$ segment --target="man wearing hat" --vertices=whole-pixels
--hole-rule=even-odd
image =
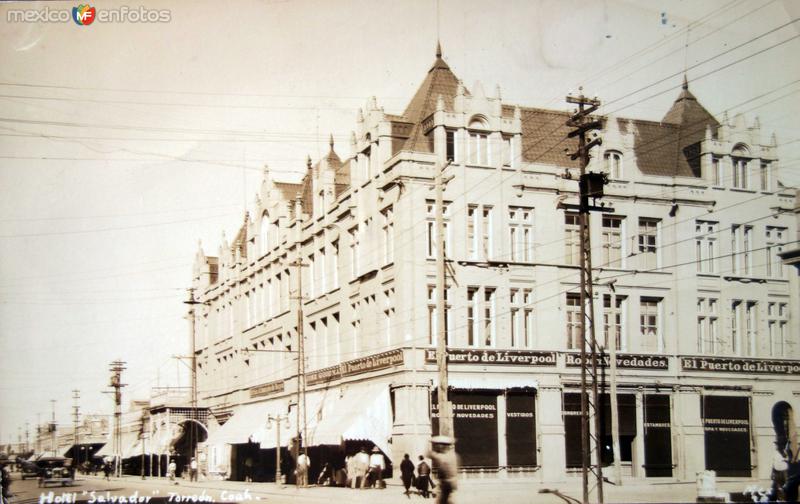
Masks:
[[[369,467],[367,476],[364,481],[369,480],[370,485],[376,485],[376,487],[382,489],[384,486],[382,476],[383,471],[385,468],[385,463],[384,458],[377,446],[372,448],[372,452],[369,458]]]
[[[437,504],[448,504],[450,495],[457,487],[457,483],[458,463],[454,448],[455,441],[452,437],[446,436],[436,436],[431,439],[431,449],[428,455],[432,460],[434,467],[438,469],[438,477],[440,481],[440,489],[437,499]]]

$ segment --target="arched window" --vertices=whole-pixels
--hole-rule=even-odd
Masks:
[[[609,150],[604,153],[604,167],[605,171],[611,179],[616,179],[618,180],[623,178],[623,172],[622,153],[614,150]]]
[[[269,239],[270,225],[268,216],[266,213],[262,215],[259,227],[259,234],[258,238],[259,242],[259,255],[263,256],[268,252],[269,248]]]
[[[486,120],[483,116],[474,116],[470,121],[469,125],[468,148],[468,162],[472,164],[483,165],[490,165],[492,161],[488,138],[488,124]]]
[[[747,167],[750,155],[748,147],[743,144],[737,144],[733,149],[731,154],[732,172],[731,176],[732,180],[732,185],[734,188],[745,189],[749,188],[749,175]]]

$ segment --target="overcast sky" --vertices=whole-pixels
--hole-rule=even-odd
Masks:
[[[19,427],[48,419],[54,398],[58,423],[70,425],[71,389],[81,390],[81,412],[112,413],[111,398],[105,394],[112,359],[127,361],[125,399],[147,396],[151,386],[187,384],[185,371],[173,356],[188,353],[189,333],[183,304],[199,239],[210,255],[216,255],[223,230],[231,237],[252,205],[264,163],[284,180],[296,180],[308,154],[317,159],[333,133],[339,154],[347,157],[357,109],[373,94],[388,113],[401,113],[433,62],[437,37],[441,40],[445,60],[470,89],[478,79],[490,96],[498,84],[506,103],[566,110],[563,96],[581,86],[607,104],[603,111],[620,116],[660,120],[678,94],[684,69],[692,91],[712,114],[745,112],[748,124],[759,115],[765,141],[776,132],[784,184],[800,184],[800,74],[799,3],[788,0],[640,1],[526,1],[520,2],[436,1],[254,1],[110,2],[91,4],[101,10],[123,6],[168,9],[169,23],[77,23],[9,22],[9,9],[72,9],[76,2],[8,3],[0,5],[0,340],[0,442],[16,441]]]

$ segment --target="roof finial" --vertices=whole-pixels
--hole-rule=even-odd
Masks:
[[[439,40],[437,40],[436,57],[436,58],[440,58],[442,57],[442,53],[441,44]]]
[[[688,91],[688,81],[686,73],[684,73],[683,80],[682,89]]]
[[[331,132],[329,139],[329,143],[331,151],[335,150],[334,149],[334,139],[332,134]]]
[[[312,166],[312,161],[310,155],[307,155],[306,165],[308,170],[310,170]]]

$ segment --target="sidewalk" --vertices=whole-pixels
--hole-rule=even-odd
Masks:
[[[389,504],[434,502],[434,499],[426,500],[415,494],[407,497],[401,484],[395,480],[387,480],[387,488],[383,490],[374,489],[356,490],[345,488],[311,486],[306,488],[298,488],[293,485],[277,486],[273,483],[247,483],[235,481],[208,480],[195,482],[179,479],[174,491],[184,493],[189,489],[206,490],[218,493],[225,491],[228,496],[246,494],[275,502],[286,502],[301,501],[306,502],[335,503],[341,502],[374,504],[376,501]],[[545,489],[555,489],[568,496],[580,500],[581,496],[580,479],[576,478],[563,482],[545,484],[529,479],[520,479],[506,480],[479,480],[471,479],[460,481],[458,490],[454,495],[453,502],[460,504],[527,504],[531,503],[552,504],[564,504],[564,500],[550,493],[539,493]],[[673,502],[694,503],[696,499],[696,484],[692,482],[644,482],[632,480],[619,485],[604,484],[605,503],[662,503]],[[717,491],[731,493],[744,491],[746,487],[756,484],[764,488],[770,482],[750,480],[728,480],[717,483]],[[150,478],[143,480],[137,476],[124,476],[122,480],[133,487],[160,486],[172,486],[167,478]],[[113,477],[111,482],[121,480]]]

